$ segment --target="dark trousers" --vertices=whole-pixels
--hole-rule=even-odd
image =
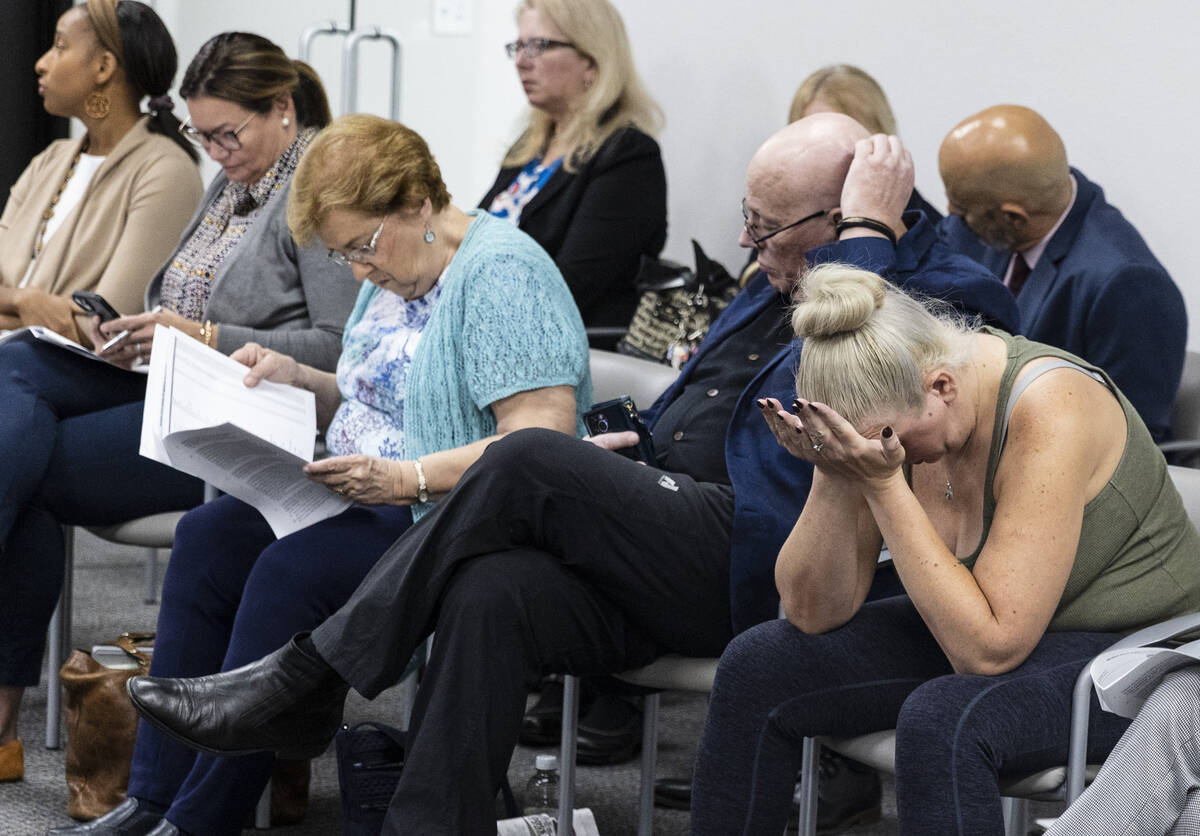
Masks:
[[[349,603],[313,632],[312,639],[324,659],[368,698],[397,680],[415,649],[433,631],[435,644],[418,692],[405,770],[389,810],[385,833],[495,834],[493,799],[516,745],[528,684],[544,673],[598,674],[616,672],[646,663],[665,651],[707,656],[718,654],[730,638],[728,567],[733,498],[730,489],[663,472],[550,430],[520,430],[490,446],[449,495],[381,558]]]
[[[976,836],[1003,833],[998,775],[1038,770],[1066,763],[1071,695],[1077,675],[1093,656],[1119,637],[1108,633],[1047,633],[1024,664],[1001,676],[956,675],[907,595],[867,603],[847,625],[822,635],[807,635],[784,620],[763,623],[739,635],[723,654],[698,755],[692,813],[693,835],[782,833],[788,818],[804,736],[851,736],[896,727],[896,790],[901,834]],[[1129,721],[1100,710],[1093,694],[1089,744],[1091,757],[1102,757],[1115,744]]]
[[[61,589],[65,564],[61,524],[106,525],[149,514],[192,507],[203,500],[203,487],[197,479],[138,455],[145,386],[145,377],[89,360],[43,342],[10,341],[0,346],[0,588],[5,595],[0,614],[0,685],[34,686],[38,682],[46,629]]]
[[[259,511],[227,495],[187,513],[178,527],[172,556],[166,572],[150,674],[157,676],[192,677],[231,669],[255,661],[285,643],[295,633],[309,630],[346,602],[381,554],[412,524],[411,511],[406,507],[354,507],[277,541]],[[139,724],[128,795],[169,807],[166,818],[186,832],[198,834],[239,834],[272,772],[273,754],[217,758],[177,743],[144,721]]]

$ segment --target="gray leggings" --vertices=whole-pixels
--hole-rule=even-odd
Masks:
[[[839,630],[808,636],[784,620],[758,625],[735,638],[722,656],[699,753],[692,818],[693,835],[782,833],[788,816],[804,736],[848,736],[896,727],[897,795],[901,834],[1003,834],[998,774],[1032,771],[1065,763],[1071,691],[1077,674],[1092,656],[1118,638],[1108,633],[1048,633],[1020,667],[999,676],[956,675],[906,595],[866,603],[855,617]],[[1128,722],[1094,707],[1089,742],[1092,757],[1108,753]]]

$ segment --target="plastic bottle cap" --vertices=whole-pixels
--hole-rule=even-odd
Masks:
[[[557,756],[550,754],[538,754],[535,759],[535,769],[545,771],[557,769]]]

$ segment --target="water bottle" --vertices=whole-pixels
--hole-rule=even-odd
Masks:
[[[525,816],[539,815],[544,814],[553,817],[558,813],[559,780],[556,756],[551,754],[538,754],[535,760],[536,771],[526,784],[523,812]]]

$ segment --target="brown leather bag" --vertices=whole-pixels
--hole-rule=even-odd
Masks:
[[[137,727],[137,716],[124,687],[128,678],[149,672],[150,656],[138,649],[138,645],[151,645],[154,633],[124,633],[113,642],[137,662],[137,669],[116,669],[102,666],[83,650],[75,649],[59,671],[65,693],[67,735],[66,776],[69,794],[67,812],[74,820],[87,821],[101,816],[125,800]]]

